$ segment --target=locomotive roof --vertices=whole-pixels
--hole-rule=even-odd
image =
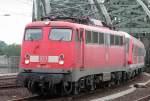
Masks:
[[[73,28],[82,28],[86,29],[90,31],[99,31],[105,33],[111,33],[117,35],[125,36],[125,37],[133,40],[134,44],[136,44],[136,45],[144,47],[144,46],[141,41],[135,38],[127,33],[122,31],[118,31],[112,30],[106,27],[102,26],[101,27],[99,26],[87,25],[79,24],[71,22],[63,21],[37,21],[35,22],[30,23],[25,27],[42,27],[46,26],[57,27],[66,27],[70,28],[68,27]]]
[[[63,27],[78,28],[82,28],[86,29],[90,31],[99,31],[105,33],[110,33],[118,35],[124,35],[118,31],[112,30],[107,27],[101,26],[86,25],[82,24],[75,23],[71,22],[63,21],[37,21],[35,22],[30,23],[25,27],[42,27],[46,26],[57,27]]]
[[[38,21],[30,23],[26,26],[31,27],[31,26],[34,27],[38,27],[51,26],[69,26],[67,27],[71,26],[69,27],[74,27],[74,23],[72,23],[64,21]]]

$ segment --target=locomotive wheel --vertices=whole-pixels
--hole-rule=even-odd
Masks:
[[[27,84],[27,88],[31,93],[31,83],[32,83],[30,79]]]
[[[72,90],[72,83],[70,82],[63,82],[63,88],[65,95],[67,95],[71,94]]]
[[[74,95],[78,95],[79,94],[81,90],[79,86],[79,82],[76,82],[74,83],[73,84],[72,94]]]
[[[94,80],[94,76],[93,75],[86,78],[86,88],[89,90],[95,90],[96,88],[96,84]]]
[[[38,83],[31,80],[29,80],[27,87],[27,88],[32,94],[36,94],[35,93],[39,95],[43,95],[42,94],[41,90],[38,89],[41,89],[38,84]]]
[[[126,72],[123,72],[122,79],[123,84],[124,84],[128,81],[127,74]]]
[[[51,84],[49,83],[51,82],[43,82],[39,83],[39,89],[40,87],[39,95],[43,95],[44,96],[49,95],[53,95],[55,91],[55,87]]]
[[[32,81],[30,86],[30,90],[32,93],[36,93],[37,89],[37,87],[36,82]]]

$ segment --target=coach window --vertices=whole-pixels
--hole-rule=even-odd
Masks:
[[[92,42],[91,39],[92,39],[91,35],[91,31],[86,31],[86,42],[87,44]]]
[[[51,29],[49,37],[49,39],[54,40],[58,41],[56,40],[61,41],[71,41],[72,34],[72,30],[71,29],[67,29],[63,28],[64,29],[58,28],[54,28],[52,29]]]
[[[92,32],[92,43],[97,44],[98,44],[98,32]]]
[[[104,44],[104,34],[103,33],[99,33],[99,44]]]
[[[110,35],[110,44],[112,45],[116,44],[115,43],[114,37],[115,39],[114,35]]]
[[[42,39],[42,29],[26,29],[25,33],[25,37],[24,40],[33,41],[34,40],[38,40]]]

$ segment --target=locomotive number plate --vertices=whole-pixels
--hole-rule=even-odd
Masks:
[[[48,57],[46,56],[40,56],[39,59],[40,63],[47,63],[48,59]]]

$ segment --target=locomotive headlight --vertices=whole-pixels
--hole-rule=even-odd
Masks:
[[[64,63],[63,59],[62,61],[61,59],[59,62],[60,65],[63,65]]]
[[[30,56],[31,55],[27,54],[25,56],[25,64],[29,64],[30,62]]]
[[[62,65],[64,64],[64,55],[62,53],[59,57],[59,64]]]
[[[25,60],[25,64],[29,64],[30,62],[30,60],[26,59]]]

